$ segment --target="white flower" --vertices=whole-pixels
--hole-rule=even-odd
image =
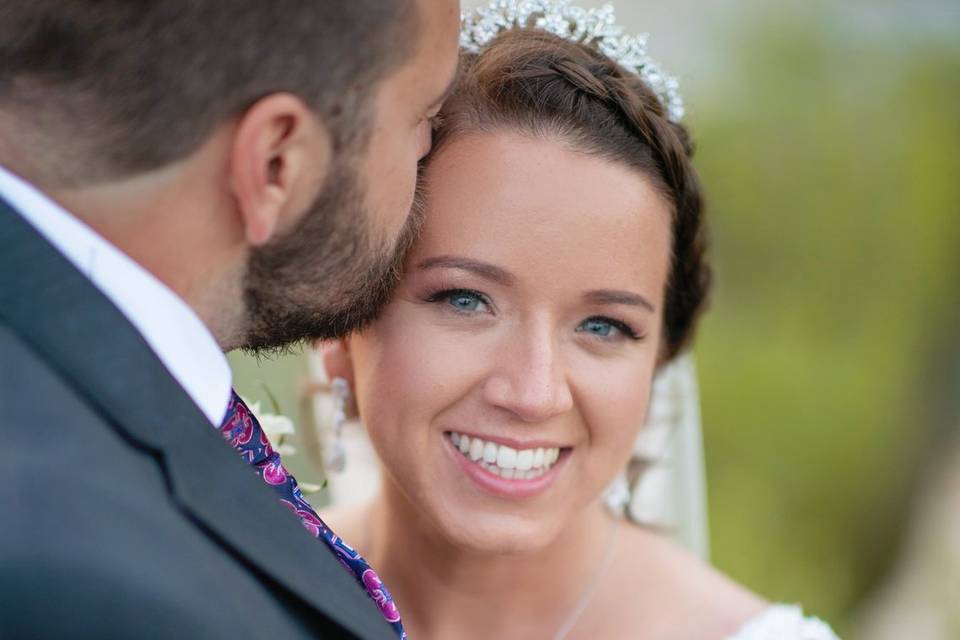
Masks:
[[[284,443],[277,446],[273,448],[281,457],[285,456],[289,456],[295,454],[297,450],[292,444]]]
[[[248,398],[241,396],[241,399],[243,402],[259,421],[259,417],[262,413],[259,401],[255,402],[251,402]]]
[[[302,493],[310,494],[319,492],[323,487],[325,485],[320,485],[308,483],[299,483],[299,487]]]
[[[259,402],[251,402],[242,397],[243,402],[247,405],[276,451],[282,456],[295,454],[296,450],[292,445],[284,442],[285,437],[295,433],[294,422],[289,418],[281,414],[266,413],[262,411]]]
[[[283,415],[265,413],[263,414],[255,414],[264,432],[272,442],[278,441],[282,436],[295,434],[294,426],[291,419]]]

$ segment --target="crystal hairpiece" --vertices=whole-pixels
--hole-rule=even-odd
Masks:
[[[672,122],[680,122],[685,112],[677,80],[663,72],[657,63],[646,54],[647,34],[634,36],[624,35],[622,26],[616,24],[613,6],[608,3],[599,9],[587,9],[570,5],[569,0],[492,0],[488,6],[463,13],[461,23],[460,44],[465,50],[476,53],[503,31],[518,27],[532,27],[544,30],[571,41],[592,46],[627,69],[636,73],[659,98]]]

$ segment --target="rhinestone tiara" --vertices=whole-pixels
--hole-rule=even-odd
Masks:
[[[675,78],[663,72],[656,61],[649,57],[646,51],[648,34],[625,35],[623,27],[615,23],[614,6],[607,4],[598,9],[587,9],[571,5],[569,0],[492,0],[488,6],[462,13],[461,21],[460,46],[466,50],[475,54],[504,30],[520,27],[532,27],[544,30],[573,42],[589,45],[627,69],[635,72],[658,97],[665,109],[670,122],[679,122],[684,114],[683,102],[679,92],[679,83]]]

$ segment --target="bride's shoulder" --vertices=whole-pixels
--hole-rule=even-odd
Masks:
[[[715,569],[662,534],[646,528],[624,524],[618,556],[623,560],[618,569],[625,579],[630,572],[634,577],[634,584],[640,582],[635,576],[643,576],[642,582],[653,592],[647,595],[656,613],[653,617],[670,627],[670,632],[650,637],[680,637],[711,637],[737,640],[838,640],[829,626],[817,619],[804,617],[801,607],[771,604]]]
[[[762,614],[769,606],[768,602],[715,569],[662,534],[644,527],[622,524],[619,536],[616,570],[619,580],[627,580],[644,591],[643,598],[635,598],[631,608],[639,615],[636,606],[643,601],[643,616],[648,621],[655,619],[662,622],[669,632],[662,636],[653,633],[651,637],[726,637],[735,633],[749,621]],[[682,627],[689,627],[685,632],[675,633]]]

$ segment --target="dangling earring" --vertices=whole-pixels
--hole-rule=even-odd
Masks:
[[[333,404],[331,414],[330,427],[333,433],[333,438],[329,445],[329,449],[324,454],[324,466],[329,471],[340,473],[346,468],[346,451],[342,438],[343,428],[346,422],[346,407],[350,392],[347,380],[341,377],[335,377],[330,383],[329,388],[332,396]]]

